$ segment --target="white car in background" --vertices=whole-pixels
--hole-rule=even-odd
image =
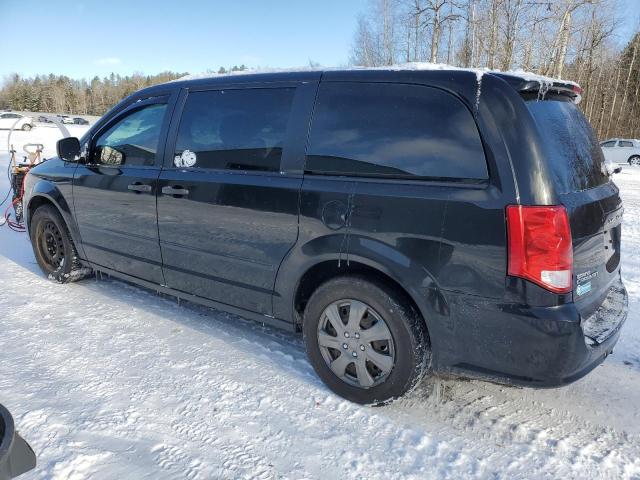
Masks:
[[[640,140],[634,139],[611,139],[600,143],[605,158],[608,162],[612,162],[616,164],[623,164],[636,165],[640,166]]]
[[[33,127],[33,119],[30,117],[24,116],[20,114],[12,112],[2,112],[0,115],[0,129],[11,129],[11,128],[24,130],[25,131],[31,130]]]

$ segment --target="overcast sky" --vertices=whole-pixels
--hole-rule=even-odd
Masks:
[[[209,0],[111,0],[107,1],[91,0],[0,0],[0,79],[14,71],[26,77],[41,73],[65,74],[73,78],[103,76],[113,72],[124,74],[136,72],[151,74],[166,70],[195,73],[244,63],[248,66],[294,67],[307,65],[312,60],[326,66],[339,66],[347,63],[358,12],[364,11],[368,0]],[[620,16],[624,21],[617,41],[624,44],[640,24],[640,0],[622,0]]]

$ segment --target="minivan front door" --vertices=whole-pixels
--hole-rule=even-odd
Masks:
[[[158,223],[166,284],[172,288],[215,301],[263,314],[271,314],[272,292],[278,267],[298,238],[298,205],[305,135],[315,87],[306,88],[291,82],[258,86],[229,88],[217,87],[188,93],[179,122],[171,129],[177,131],[165,157],[165,166],[159,178]],[[298,171],[289,168],[298,161]]]
[[[74,209],[84,251],[89,261],[97,265],[160,284],[164,283],[157,227],[156,196],[163,146],[168,126],[167,97],[156,97],[145,101],[137,102],[110,121],[93,136],[85,162],[79,165],[74,175],[73,186]]]

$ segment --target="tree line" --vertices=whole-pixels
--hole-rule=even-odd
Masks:
[[[407,62],[445,63],[463,67],[475,67],[507,71],[519,69],[557,78],[570,79],[580,84],[584,91],[581,107],[601,139],[613,136],[640,138],[640,67],[640,34],[636,33],[626,46],[620,49],[615,40],[623,25],[617,16],[625,12],[623,3],[617,0],[559,0],[547,1],[525,0],[370,0],[367,9],[358,18],[351,53],[351,64],[366,66],[381,66]]]
[[[351,65],[380,66],[409,62],[445,63],[457,66],[507,70],[521,69],[549,76],[574,80],[585,90],[580,106],[601,139],[613,136],[640,138],[640,32],[635,34],[626,46],[620,47],[615,40],[623,27],[617,16],[625,9],[619,0],[370,0],[367,8],[357,19],[350,59]],[[0,108],[61,113],[101,115],[125,96],[143,87],[179,78],[185,73],[165,72],[156,75],[143,75],[96,77],[89,81],[50,74],[27,79],[15,74],[6,80],[0,90]],[[231,67],[230,71],[245,70],[245,65]],[[221,66],[217,73],[226,73],[227,69]]]
[[[180,78],[187,74],[167,71],[154,75],[134,74],[127,77],[112,73],[108,77],[101,78],[96,76],[89,81],[83,79],[77,80],[61,75],[38,75],[32,78],[25,78],[15,74],[6,79],[0,91],[0,108],[8,108],[19,111],[62,113],[69,114],[102,115],[114,105],[130,94],[142,88]],[[231,67],[228,71],[241,71],[246,69],[245,65]],[[228,73],[226,68],[220,67],[216,73]]]

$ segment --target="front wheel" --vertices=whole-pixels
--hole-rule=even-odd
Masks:
[[[358,276],[345,276],[328,281],[319,287],[311,297],[305,310],[303,329],[307,353],[316,372],[335,393],[357,403],[379,405],[387,403],[403,395],[415,387],[428,369],[430,357],[429,340],[423,319],[402,295],[381,283],[370,281]]]
[[[36,209],[31,220],[30,236],[32,245],[37,262],[42,270],[49,279],[62,283],[75,281],[85,277],[91,273],[90,269],[80,265],[76,250],[66,225],[60,213],[51,205],[44,205]]]
[[[633,166],[640,166],[640,156],[636,155],[630,157],[628,161],[629,164]]]
[[[30,131],[32,128],[33,127],[29,124],[25,124],[22,126],[22,130],[25,131]]]

